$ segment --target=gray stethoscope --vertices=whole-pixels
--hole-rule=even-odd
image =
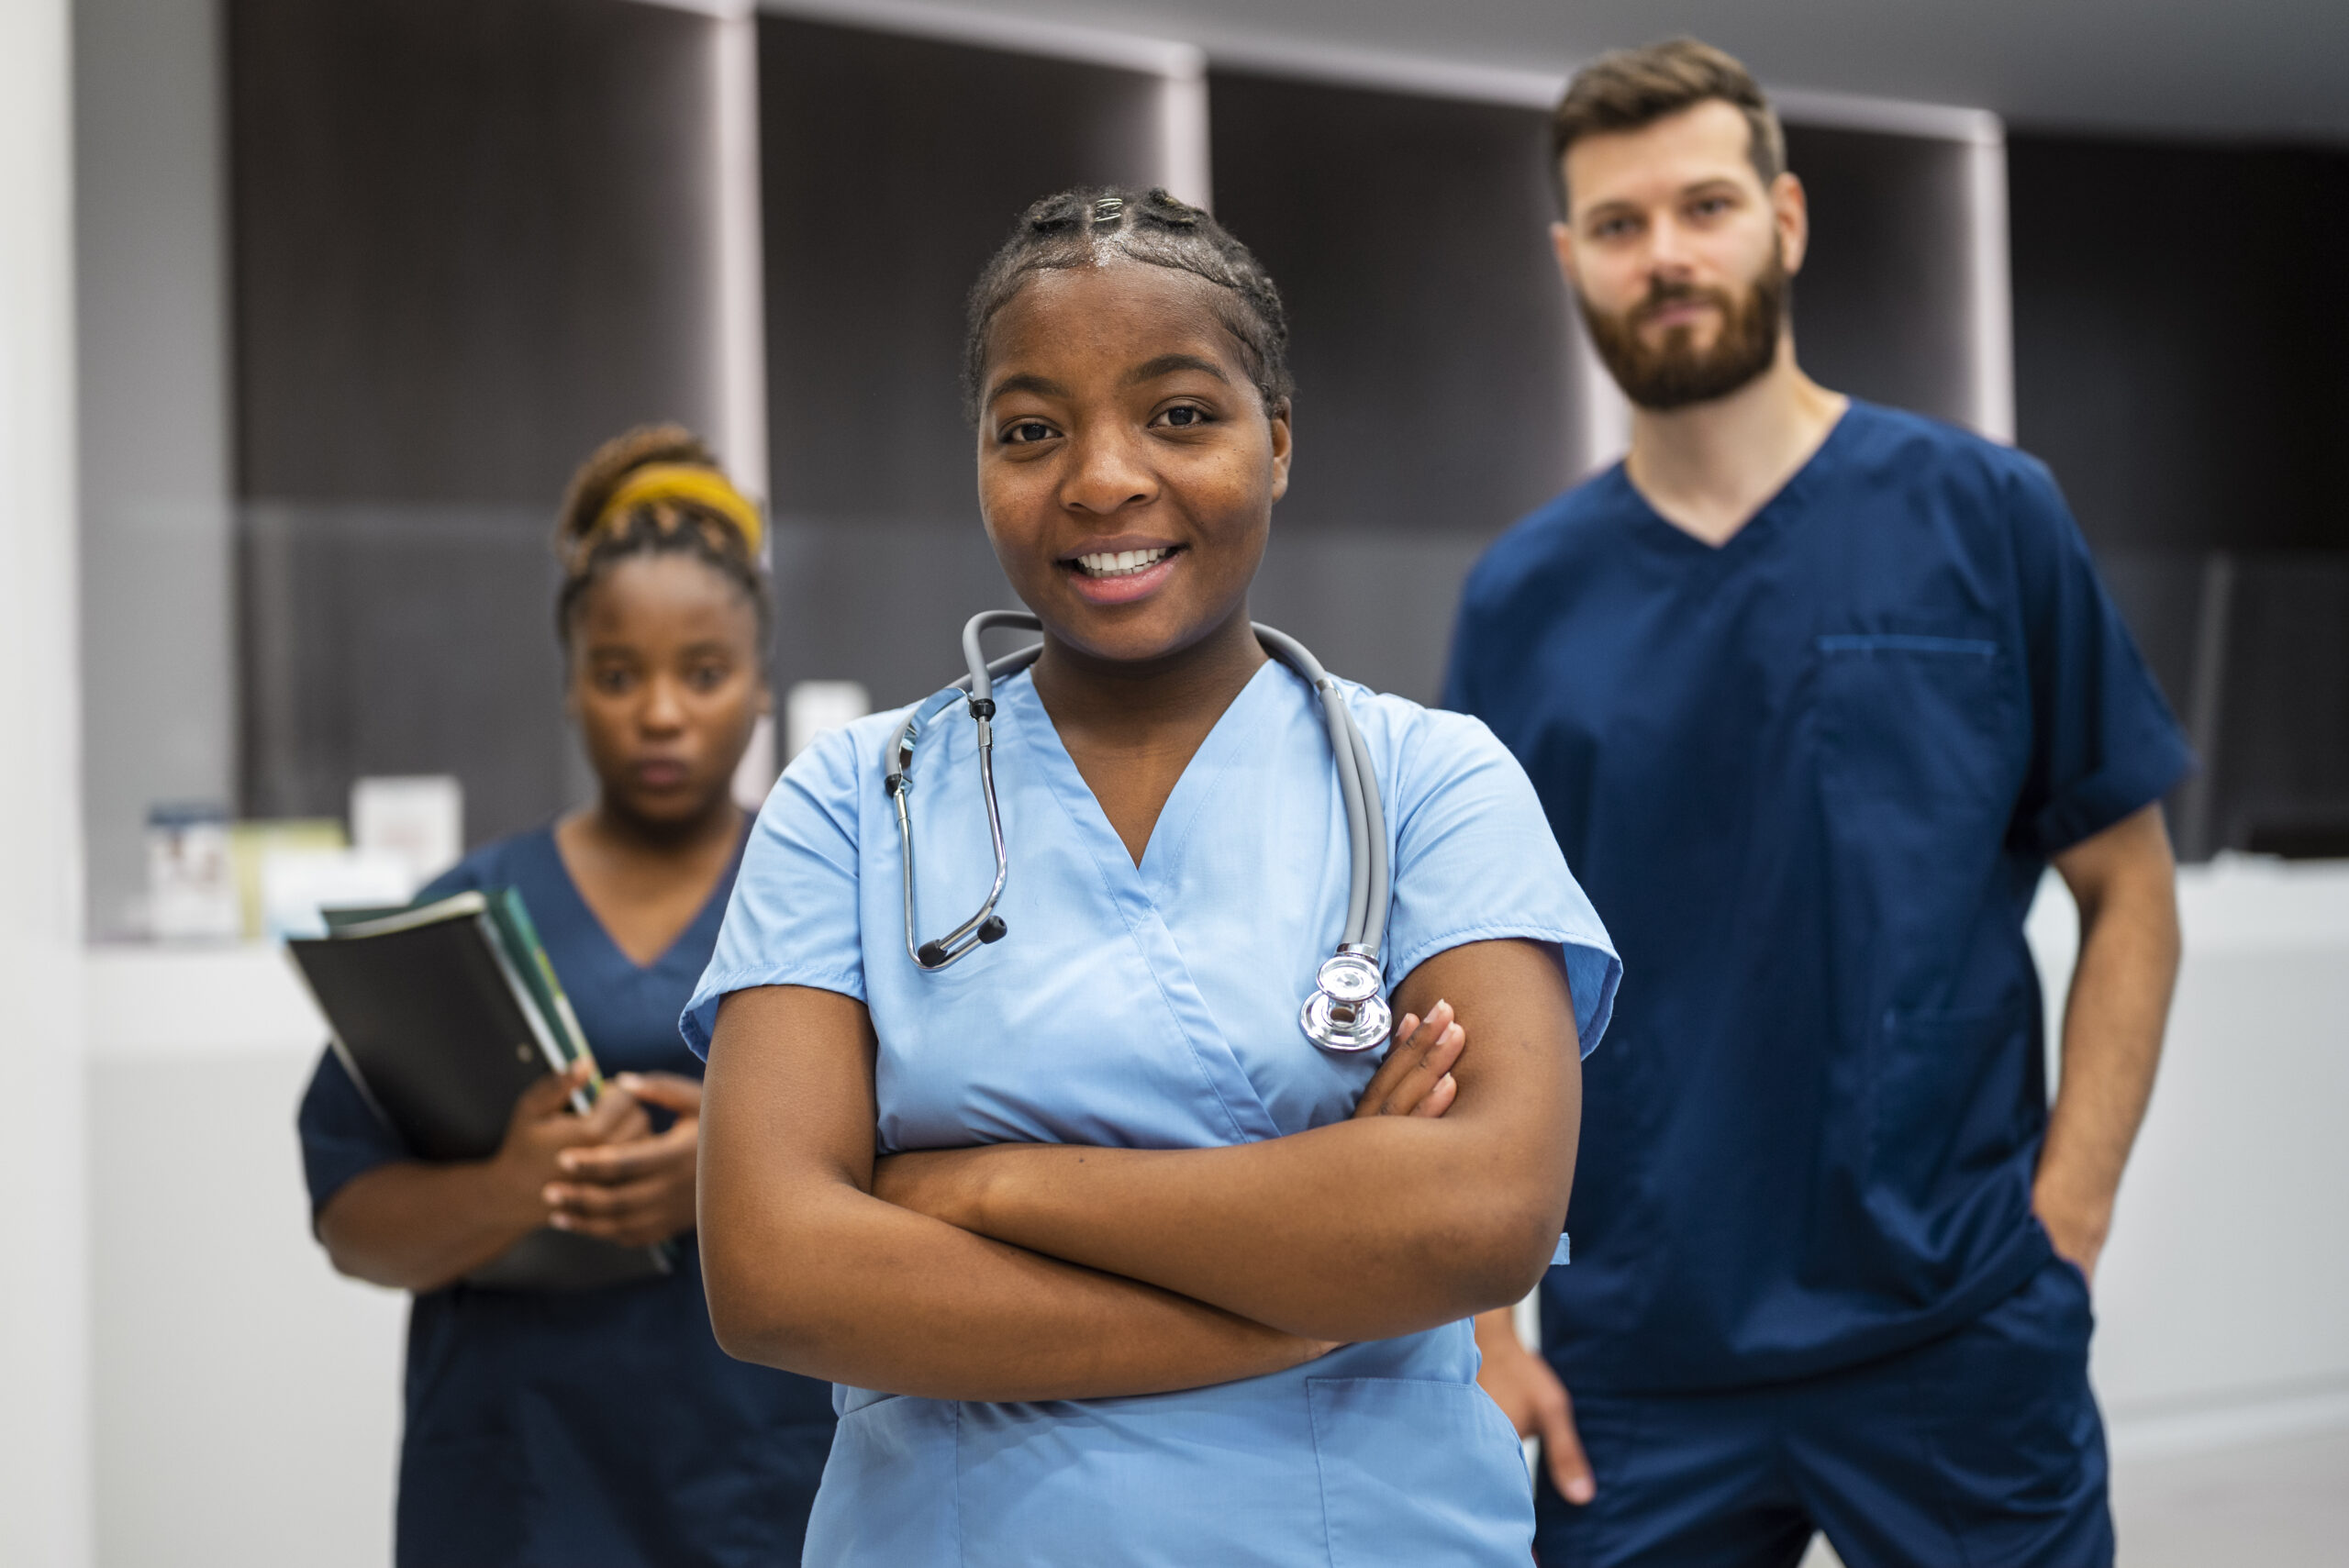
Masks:
[[[941,970],[1008,932],[1005,920],[994,912],[1007,884],[1008,861],[992,768],[993,683],[1027,668],[1041,651],[1040,643],[988,663],[980,649],[980,635],[991,628],[1041,631],[1038,617],[1022,611],[985,611],[969,619],[961,639],[969,673],[918,707],[892,735],[885,759],[885,788],[893,800],[903,843],[905,945],[914,962],[924,972]],[[1309,684],[1319,696],[1340,780],[1351,843],[1351,872],[1347,918],[1335,953],[1319,968],[1315,990],[1300,1008],[1299,1026],[1314,1044],[1334,1052],[1372,1050],[1388,1038],[1392,1018],[1384,994],[1380,959],[1390,895],[1390,872],[1382,806],[1367,748],[1336,684],[1305,647],[1275,629],[1255,623],[1252,628],[1264,648]],[[957,702],[966,702],[976,727],[980,775],[996,866],[994,884],[979,910],[940,940],[921,943],[916,934],[914,851],[907,801],[914,781],[908,770],[916,742],[926,728]]]

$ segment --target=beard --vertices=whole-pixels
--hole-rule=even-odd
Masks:
[[[1598,353],[1630,402],[1649,411],[1667,411],[1726,396],[1751,383],[1773,364],[1783,329],[1790,280],[1774,246],[1765,268],[1739,299],[1725,290],[1658,281],[1640,304],[1619,315],[1601,314],[1578,295],[1577,302]],[[1709,349],[1697,349],[1689,328],[1674,327],[1653,347],[1639,337],[1640,323],[1660,308],[1692,300],[1712,303],[1722,315],[1719,335]]]

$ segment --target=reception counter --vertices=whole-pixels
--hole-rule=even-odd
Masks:
[[[324,1031],[281,951],[244,946],[212,950],[95,949],[85,959],[99,1562],[113,1564],[233,1562],[244,1568],[378,1568],[386,1561],[398,1417],[403,1298],[335,1277],[310,1237],[293,1128],[294,1108]],[[2340,1245],[2349,1183],[2349,865],[2230,862],[2189,870],[2180,884],[2188,948],[2164,1069],[2099,1282],[2096,1373],[2120,1456],[2171,1452],[2349,1420],[2349,1251]],[[2031,931],[2055,1011],[2076,945],[2071,900],[2051,881],[2034,910]]]

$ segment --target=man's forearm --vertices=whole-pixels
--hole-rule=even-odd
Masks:
[[[2073,883],[2082,908],[2079,953],[2065,1010],[2059,1086],[2035,1183],[2034,1204],[2061,1252],[2091,1270],[2108,1232],[2118,1187],[2153,1089],[2181,950],[2174,885],[2164,839],[2157,857],[2142,850],[2098,869],[2104,873]]]

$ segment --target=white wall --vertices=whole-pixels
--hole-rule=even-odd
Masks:
[[[291,1119],[320,1030],[283,958],[263,949],[182,953],[121,949],[95,951],[88,965],[91,1100],[105,1108],[92,1143],[100,1562],[113,1568],[233,1562],[239,1568],[354,1568],[386,1561],[404,1307],[400,1297],[335,1278],[309,1236]],[[2248,868],[2189,868],[2182,885],[2188,949],[2165,1065],[2099,1282],[2097,1378],[2121,1453],[2209,1445],[2318,1424],[2349,1426],[2349,1267],[2337,1246],[2349,1149],[2331,1126],[2349,1095],[2341,1020],[2349,1015],[2349,866]],[[2070,900],[2054,884],[2033,917],[2033,938],[2057,996],[2070,964]]]
[[[2349,1423],[2349,1256],[2341,1245],[2349,1197],[2349,1145],[2339,1127],[2349,1088],[2349,865],[2223,860],[2180,875],[2186,951],[2161,1074],[2099,1270],[2094,1373],[2121,1454],[2179,1451],[2241,1438]],[[2072,901],[2051,877],[2032,914],[2032,933],[2049,994],[2051,1040],[2077,943]]]
[[[292,1118],[324,1033],[281,952],[260,947],[202,951],[99,949],[89,956],[91,1104],[104,1108],[91,1132],[97,1562],[120,1568],[222,1564],[224,1568],[378,1568],[388,1562],[406,1297],[337,1278],[312,1240]]]
[[[75,516],[68,9],[65,0],[12,0],[0,6],[0,469],[7,487],[0,513],[0,669],[9,673],[10,695],[0,773],[0,1076],[9,1084],[12,1113],[0,1144],[0,1561],[14,1568],[68,1568],[86,1561],[89,1485],[83,1154],[84,1118],[78,987],[80,839],[75,795],[80,699],[75,647]]]

